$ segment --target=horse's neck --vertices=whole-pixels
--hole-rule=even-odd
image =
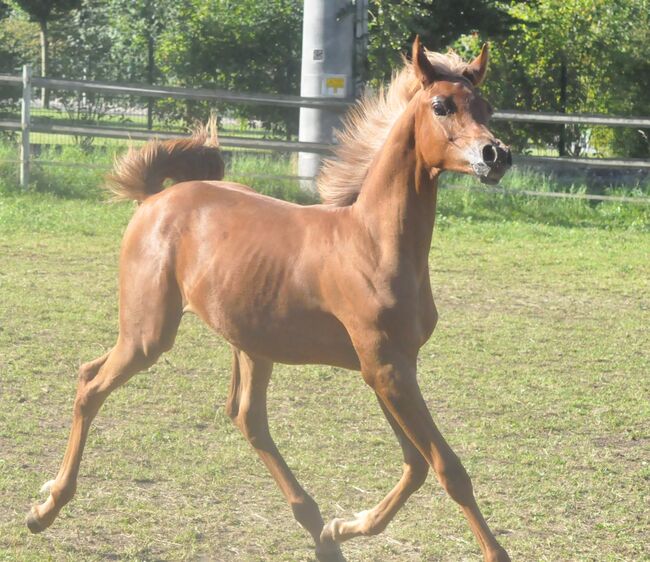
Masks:
[[[354,206],[356,211],[378,245],[380,253],[387,261],[397,265],[408,259],[420,274],[426,272],[434,222],[437,192],[437,179],[419,164],[415,148],[415,117],[412,109],[408,106],[404,114],[397,120],[384,146],[375,159]]]

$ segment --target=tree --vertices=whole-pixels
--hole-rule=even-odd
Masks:
[[[518,21],[515,25],[515,33],[493,45],[490,79],[486,85],[489,96],[498,106],[538,111],[607,113],[618,114],[647,114],[650,110],[650,45],[647,34],[650,26],[650,12],[647,0],[537,0],[533,3],[517,3],[509,10]],[[649,156],[647,140],[639,132],[631,130],[572,126],[531,125],[514,127],[505,136],[516,141],[522,149],[531,140],[536,144],[555,145],[560,155],[580,155],[588,147],[607,155]]]
[[[30,19],[39,25],[40,33],[41,55],[41,76],[46,77],[49,71],[49,45],[48,22],[61,17],[70,11],[79,7],[81,0],[15,0],[15,3],[25,12],[29,15]],[[43,107],[49,107],[49,93],[47,89],[43,87],[42,92],[42,97]]]
[[[4,2],[0,1],[0,20],[2,20],[9,16],[11,9],[9,5]]]
[[[390,78],[391,69],[399,64],[401,53],[408,53],[415,34],[419,34],[424,45],[430,50],[443,51],[462,35],[474,32],[486,39],[502,38],[510,33],[518,19],[510,13],[504,5],[491,0],[369,0],[369,60],[368,77],[371,81],[380,82]]]
[[[131,80],[153,84],[159,79],[160,75],[156,62],[158,46],[169,22],[177,21],[181,10],[189,3],[179,0],[111,0],[114,15],[111,20],[113,31],[113,48],[118,52],[123,54],[121,58],[131,61]],[[148,128],[152,127],[154,99],[148,98],[147,117]]]
[[[37,62],[38,58],[39,47],[33,24],[24,18],[16,18],[13,9],[5,4],[0,4],[0,72],[4,73],[19,74],[22,64]],[[7,111],[11,112],[15,110],[17,102],[21,99],[20,90],[14,86],[0,86],[0,113]]]
[[[300,74],[302,15],[302,0],[241,0],[234,2],[219,0],[188,0],[180,10],[178,17],[169,22],[158,43],[157,62],[168,82],[186,86],[215,87],[236,90],[294,94],[299,92]],[[298,111],[264,106],[240,106],[225,106],[232,114],[264,122],[279,132],[289,134],[297,131]],[[188,119],[206,116],[207,108],[197,103],[180,104],[169,101],[168,107]]]

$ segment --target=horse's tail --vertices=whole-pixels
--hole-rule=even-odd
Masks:
[[[132,147],[124,154],[116,160],[113,171],[107,178],[107,187],[117,200],[131,199],[141,201],[163,189],[165,180],[170,179],[175,183],[193,180],[221,180],[224,175],[224,163],[219,150],[219,144],[216,131],[216,120],[213,115],[207,124],[197,128],[191,137],[162,141],[153,139],[139,149]]]

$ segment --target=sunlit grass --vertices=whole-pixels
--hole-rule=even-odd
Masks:
[[[484,513],[515,560],[643,560],[647,553],[648,498],[650,358],[647,333],[650,287],[650,233],[624,228],[563,227],[445,215],[434,235],[430,258],[433,290],[441,320],[430,342],[421,351],[418,368],[421,388],[438,424],[468,468]],[[298,526],[271,477],[223,412],[230,371],[230,348],[193,316],[185,317],[174,349],[155,366],[112,395],[94,423],[81,471],[78,494],[51,529],[35,537],[27,532],[22,519],[42,483],[55,475],[66,442],[78,365],[103,353],[114,343],[117,332],[117,256],[122,232],[134,206],[31,194],[0,199],[0,560],[163,560],[312,561],[310,539]],[[357,373],[317,366],[276,367],[270,391],[271,428],[290,466],[320,504],[325,517],[348,516],[379,501],[399,479],[402,461],[398,446],[371,393]],[[348,542],[342,547],[350,562],[439,561],[480,560],[478,548],[460,513],[431,476],[381,536]]]
[[[562,192],[580,194],[589,192],[587,178],[575,177],[573,182],[561,181],[551,175],[528,169],[514,167],[503,179],[499,187],[505,191],[497,193],[485,191],[475,178],[454,174],[443,175],[438,204],[438,223],[442,224],[451,217],[468,221],[515,221],[553,225],[650,230],[650,204],[609,201],[598,202],[579,199],[560,199],[527,195],[522,192]],[[122,148],[94,148],[90,151],[74,145],[55,148],[43,148],[32,166],[30,193],[40,193],[54,197],[94,202],[106,199],[106,194],[102,187],[106,173],[111,169],[115,156]],[[246,184],[270,196],[305,204],[316,202],[318,198],[313,191],[307,191],[303,188],[313,189],[313,183],[290,179],[297,174],[297,154],[265,153],[235,150],[224,152],[226,163],[226,179]],[[18,153],[15,143],[0,143],[0,195],[7,197],[24,196],[18,184]],[[603,186],[600,191],[606,195],[620,195],[650,199],[650,182],[639,180],[636,184]],[[446,185],[463,189],[445,189]]]

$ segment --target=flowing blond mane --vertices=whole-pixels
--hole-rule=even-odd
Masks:
[[[334,152],[334,157],[324,160],[317,181],[317,186],[322,202],[334,206],[349,206],[356,200],[371,163],[387,139],[390,130],[409,102],[420,88],[420,83],[416,77],[411,63],[405,60],[402,68],[393,74],[393,78],[387,88],[380,88],[376,94],[362,98],[347,114],[342,131],[337,131],[336,136],[339,143]],[[454,76],[461,75],[468,65],[455,53],[450,51],[446,54],[426,51],[427,56],[435,68],[442,74]]]

